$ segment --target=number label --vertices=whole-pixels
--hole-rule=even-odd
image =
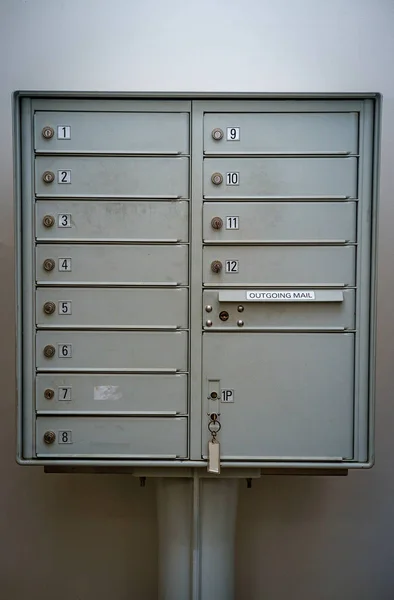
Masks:
[[[221,402],[224,403],[233,403],[234,401],[234,389],[222,389],[221,392]]]
[[[71,226],[71,214],[58,214],[58,228],[70,228]]]
[[[227,127],[227,141],[239,141],[240,139],[240,127]]]
[[[59,315],[71,315],[72,313],[72,301],[59,301],[58,304],[58,311]]]
[[[71,184],[71,170],[58,170],[58,184]]]
[[[60,430],[62,431],[58,431],[58,443],[61,444],[72,444],[72,431],[70,430]]]
[[[226,175],[226,185],[231,186],[235,186],[239,185],[240,177],[240,176],[239,172],[227,172]]]
[[[61,271],[72,271],[72,259],[70,258],[63,258],[63,257],[58,259],[58,270]]]
[[[58,357],[61,358],[71,358],[72,356],[72,344],[58,344]]]
[[[237,216],[226,216],[226,229],[229,230],[238,230],[239,228],[239,217]]]
[[[239,271],[239,261],[237,260],[226,260],[225,263],[225,272],[228,273],[238,273]]]
[[[67,140],[71,139],[71,126],[66,126],[61,125],[57,126],[57,139],[63,140]]]
[[[72,387],[70,386],[67,386],[63,387],[59,387],[58,390],[58,401],[71,401],[72,399]]]

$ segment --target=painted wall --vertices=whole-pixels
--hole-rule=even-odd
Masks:
[[[379,319],[377,389],[377,464],[371,471],[352,473],[346,478],[315,478],[271,476],[254,483],[252,490],[242,489],[238,521],[236,575],[238,600],[392,600],[394,596],[394,468],[394,405],[392,398],[394,327],[392,312],[394,293],[394,156],[394,4],[393,0],[229,0],[0,0],[0,531],[0,598],[37,600],[52,594],[58,600],[155,600],[157,544],[154,485],[140,489],[138,481],[127,475],[45,475],[41,468],[22,468],[15,465],[14,293],[11,115],[11,92],[16,89],[186,91],[336,92],[347,91],[379,91],[384,94],[381,195]]]

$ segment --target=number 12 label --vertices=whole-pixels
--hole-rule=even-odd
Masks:
[[[238,273],[239,271],[239,261],[237,260],[226,260],[225,263],[225,272],[228,273]]]

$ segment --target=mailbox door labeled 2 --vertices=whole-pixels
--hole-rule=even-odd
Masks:
[[[353,458],[354,387],[352,374],[354,367],[354,335],[349,333],[220,333],[209,332],[203,334],[203,451],[204,455],[208,446],[207,413],[218,413],[221,426],[219,436],[222,460],[318,460],[339,461]],[[217,400],[210,397],[213,389],[218,393]]]

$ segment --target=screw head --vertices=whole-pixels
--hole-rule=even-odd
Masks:
[[[43,438],[45,443],[48,444],[52,444],[56,440],[56,436],[55,432],[51,431],[46,431],[44,434]]]
[[[55,347],[51,345],[46,345],[44,348],[43,352],[45,357],[50,358],[54,357],[55,353]]]
[[[222,261],[216,260],[211,263],[211,268],[212,272],[217,273],[218,273],[222,270],[223,266],[221,262]]]
[[[223,181],[223,176],[221,173],[215,172],[217,173],[213,173],[211,177],[211,180],[214,185],[220,185]]]
[[[53,399],[55,394],[53,389],[47,388],[49,389],[45,389],[44,394],[45,399],[50,400],[52,400]]]
[[[42,176],[44,183],[51,183],[54,181],[55,177],[54,173],[50,171],[45,171]]]
[[[55,267],[55,261],[52,259],[46,259],[43,264],[44,270],[48,271],[52,271]]]
[[[55,303],[51,302],[46,302],[43,307],[43,309],[44,313],[49,315],[54,313],[56,311],[56,307]]]
[[[49,126],[45,126],[42,130],[42,135],[45,139],[49,139],[53,137],[55,132],[53,128]]]
[[[205,324],[206,324],[207,327],[211,327],[213,324],[214,323],[210,320],[207,320]]]
[[[51,215],[45,215],[43,218],[43,225],[48,228],[52,227],[55,223],[55,220],[53,216]]]
[[[244,321],[242,320],[238,320],[237,322],[237,326],[239,327],[243,327],[244,325]]]
[[[239,312],[243,312],[244,311],[244,307],[243,305],[239,305],[237,308],[238,313]]]
[[[218,230],[222,228],[223,226],[223,220],[219,217],[214,217],[213,219],[212,217],[211,224],[212,228]]]
[[[206,305],[205,307],[205,311],[209,313],[210,312],[212,312],[213,308],[211,305]]]
[[[215,128],[212,132],[212,138],[216,141],[220,140],[222,139],[224,135],[223,130],[219,128]]]

